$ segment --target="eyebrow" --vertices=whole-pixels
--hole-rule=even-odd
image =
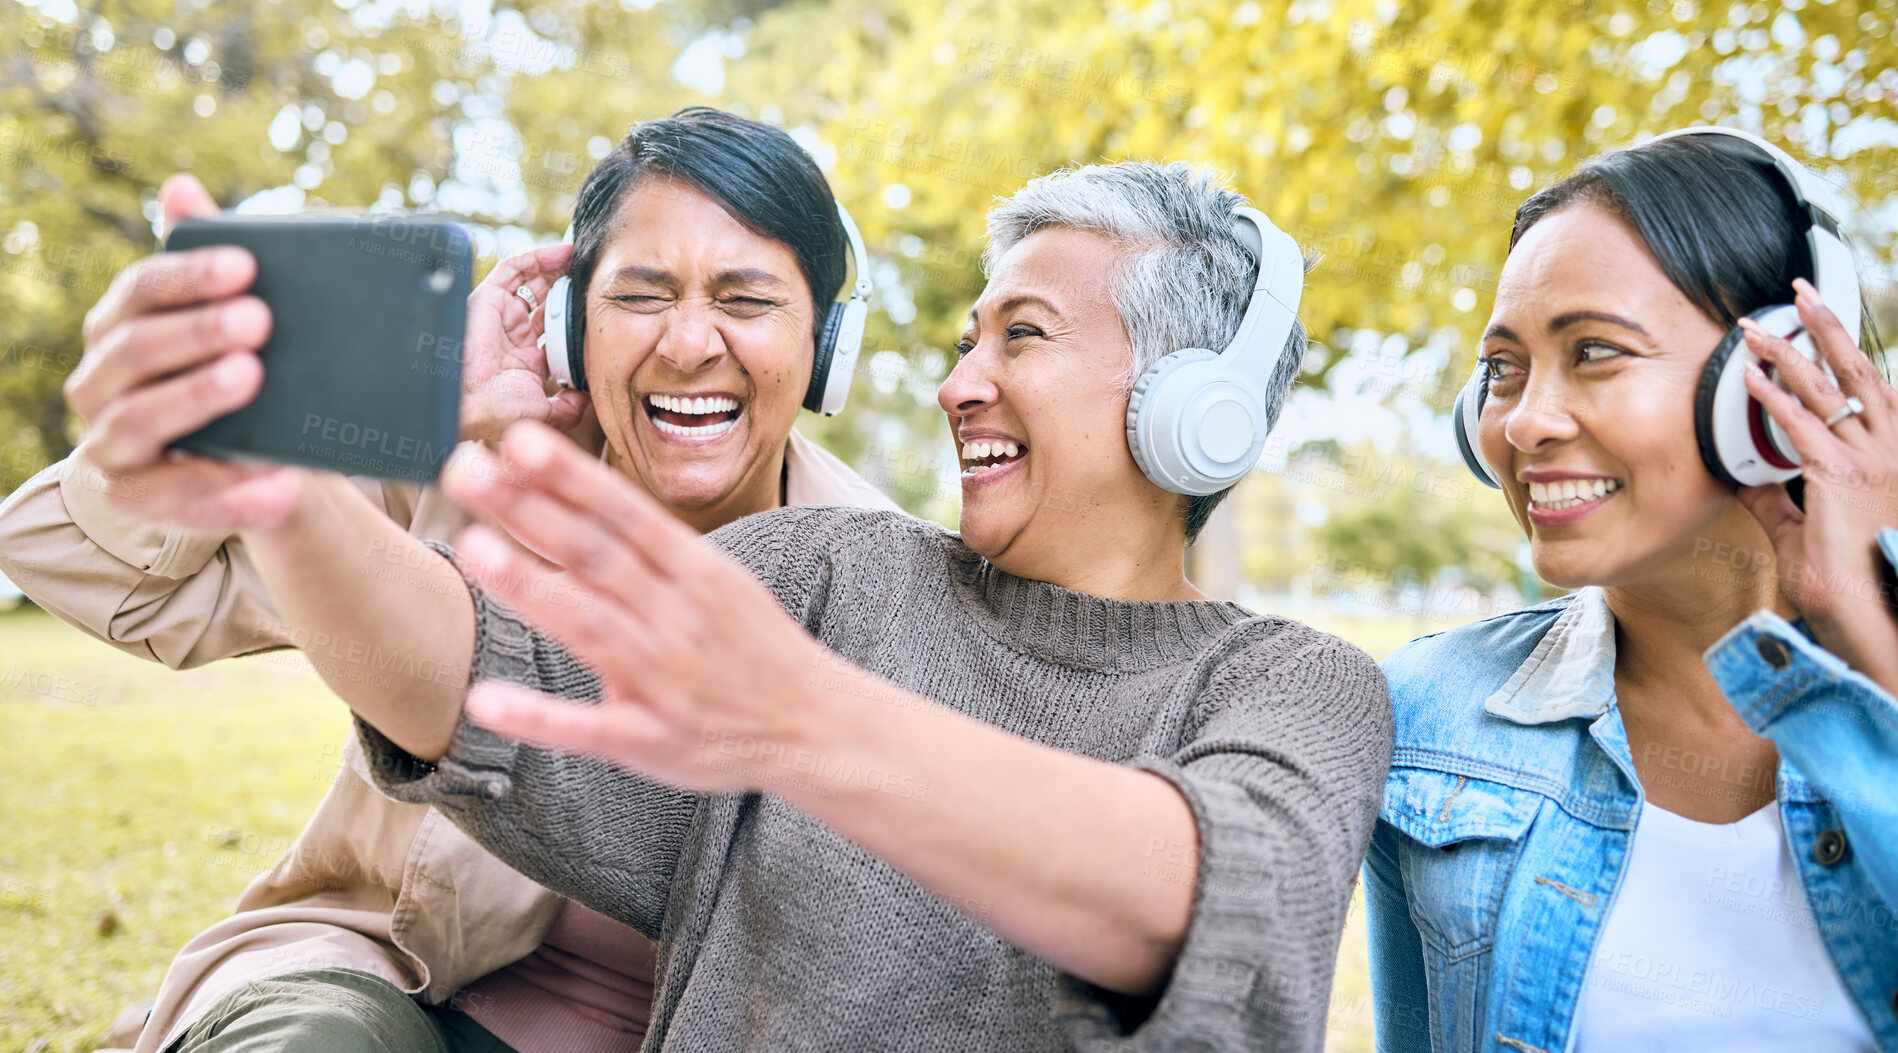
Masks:
[[[749,284],[769,284],[784,285],[783,279],[771,271],[760,268],[738,268],[723,271],[714,276],[712,284],[716,286],[727,286]],[[680,283],[678,277],[670,271],[635,264],[619,268],[613,275],[613,279],[631,279],[664,286],[676,286]]]
[[[1636,322],[1611,313],[1595,311],[1575,311],[1562,314],[1551,320],[1548,327],[1551,333],[1585,321],[1598,321],[1620,326],[1643,336],[1649,336],[1648,331]],[[1494,337],[1516,342],[1522,342],[1517,334],[1506,326],[1492,323],[1482,336],[1485,341]]]
[[[1057,315],[1061,313],[1051,302],[1040,296],[1031,294],[1019,294],[1009,298],[998,305],[997,310],[1001,313],[1007,313],[1021,306],[1030,305],[1037,305],[1050,312]],[[971,321],[975,321],[977,317],[976,309],[972,306],[967,317]]]
[[[1620,326],[1647,337],[1649,332],[1636,322],[1611,313],[1594,311],[1576,311],[1559,315],[1549,323],[1549,328],[1552,333],[1583,321],[1598,321]]]

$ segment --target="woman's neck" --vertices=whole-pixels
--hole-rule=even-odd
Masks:
[[[1781,592],[1771,543],[1755,520],[1735,503],[1736,516],[1729,516],[1675,553],[1656,561],[1659,571],[1641,580],[1608,586],[1603,590],[1617,624],[1616,677],[1633,682],[1663,684],[1680,680],[1682,674],[1705,674],[1702,654],[1743,619],[1764,608],[1791,616],[1793,609]]]
[[[1741,621],[1762,608],[1791,611],[1780,590],[1768,539],[1754,520],[1730,518],[1694,541],[1691,553],[1676,553],[1656,564],[1664,569],[1651,579],[1604,588],[1616,624],[1615,681],[1618,708],[1630,753],[1648,801],[1656,806],[1701,822],[1731,824],[1772,801],[1778,753],[1772,743],[1754,733],[1727,699],[1702,659],[1705,651]]]
[[[1125,602],[1199,601],[1208,599],[1185,577],[1185,525],[1176,515],[1090,514],[1026,545],[1019,541],[989,559],[997,568],[1019,577],[1050,583],[1072,591]]]
[[[665,503],[669,512],[700,534],[708,533],[745,516],[780,507],[786,503],[787,461],[785,449],[781,447],[768,464],[756,465],[735,488],[710,505],[688,508]],[[633,473],[628,471],[608,444],[604,451],[607,464],[644,492],[653,492]]]
[[[1631,739],[1638,729],[1646,736],[1671,739],[1715,732],[1751,738],[1704,663],[1704,653],[1735,626],[1759,610],[1768,609],[1790,616],[1794,610],[1782,594],[1769,540],[1753,518],[1735,503],[1734,511],[1675,553],[1654,562],[1659,571],[1641,580],[1604,587],[1605,598],[1616,622],[1615,676],[1618,696]]]

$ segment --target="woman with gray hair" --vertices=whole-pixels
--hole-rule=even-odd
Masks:
[[[279,605],[300,627],[473,669],[468,685],[332,683],[354,709],[381,788],[399,799],[430,802],[520,871],[657,939],[660,963],[648,1049],[978,1050],[1319,1049],[1337,944],[1390,754],[1391,714],[1378,668],[1357,648],[1295,622],[1204,598],[1184,577],[1184,547],[1224,488],[1217,464],[1249,469],[1304,349],[1292,312],[1304,267],[1294,247],[1211,176],[1182,165],[1127,163],[1070,169],[1034,181],[990,216],[989,274],[939,396],[964,465],[960,533],[885,512],[831,508],[770,510],[698,537],[644,495],[529,422],[508,431],[505,456],[460,459],[445,484],[458,499],[506,527],[530,552],[481,527],[426,550],[340,489],[311,491],[288,517],[245,534]],[[378,534],[418,579],[396,585],[308,560],[310,536]],[[1226,369],[1178,407],[1156,375]],[[1177,449],[1147,434],[1146,413],[1180,415]],[[1263,408],[1248,435],[1211,434],[1244,414],[1242,388]],[[1209,352],[1265,334],[1273,353]]]

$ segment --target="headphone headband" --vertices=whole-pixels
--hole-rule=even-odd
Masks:
[[[1209,496],[1235,484],[1257,465],[1269,427],[1267,396],[1271,378],[1278,372],[1296,317],[1304,280],[1304,258],[1296,243],[1256,209],[1240,206],[1233,213],[1234,232],[1251,254],[1257,267],[1245,313],[1233,336],[1219,353],[1203,348],[1178,349],[1160,360],[1139,377],[1129,397],[1126,434],[1136,463],[1153,483],[1173,493]]]
[[[856,224],[840,200],[837,209],[850,248],[853,277],[839,291],[849,293],[827,305],[824,323],[815,343],[812,375],[803,404],[803,408],[829,416],[839,412],[847,399],[850,383],[853,377],[868,313],[868,302],[872,293],[867,252]]]
[[[1294,323],[1303,292],[1304,258],[1296,243],[1259,210],[1243,206],[1234,210],[1234,231],[1252,253],[1258,267],[1251,297],[1240,325],[1221,357],[1230,358],[1236,374],[1259,381],[1261,389],[1276,371]]]
[[[1807,222],[1805,234],[1809,243],[1814,270],[1813,282],[1825,304],[1856,339],[1861,329],[1862,304],[1854,257],[1844,239],[1841,220],[1845,212],[1844,201],[1836,189],[1783,149],[1750,132],[1721,126],[1709,125],[1672,130],[1655,137],[1652,141],[1694,135],[1715,135],[1740,140],[1764,154],[1781,176]]]
[[[849,291],[848,299],[857,299],[867,302],[872,294],[872,286],[868,274],[869,266],[867,252],[859,231],[853,219],[840,200],[837,207],[839,218],[845,233],[851,256],[852,280],[847,282],[843,288]]]

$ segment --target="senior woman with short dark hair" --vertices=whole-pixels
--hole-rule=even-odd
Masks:
[[[1239,326],[1259,268],[1232,225],[1240,196],[1188,166],[1128,163],[1072,169],[1036,180],[992,215],[989,273],[939,397],[964,463],[960,533],[880,511],[780,508],[697,537],[645,495],[529,422],[508,431],[505,464],[482,455],[460,461],[447,486],[534,551],[524,553],[482,527],[422,559],[426,587],[394,587],[300,558],[308,531],[380,532],[391,547],[420,547],[335,493],[247,536],[280,605],[300,623],[471,666],[474,686],[333,684],[355,710],[385,792],[434,805],[522,872],[656,938],[660,961],[648,1048],[702,1050],[1319,1049],[1337,944],[1390,752],[1391,717],[1380,672],[1358,649],[1300,624],[1204,598],[1183,575],[1196,503],[1147,479],[1125,437],[1130,377],[1179,347],[1223,348]],[[1275,413],[1304,344],[1295,327],[1270,397]]]

